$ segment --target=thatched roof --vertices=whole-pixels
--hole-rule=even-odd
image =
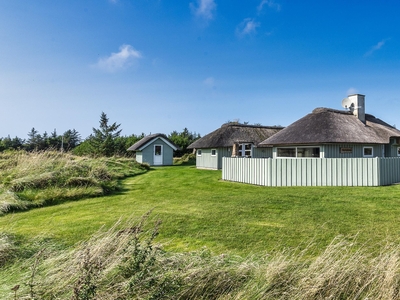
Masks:
[[[334,143],[386,144],[390,142],[390,137],[400,137],[400,131],[372,115],[366,114],[366,123],[361,122],[358,117],[347,111],[343,111],[326,108],[317,108],[311,113],[300,119],[273,136],[260,143],[260,146],[289,145],[294,144],[311,144]]]
[[[228,147],[232,147],[234,143],[252,143],[256,146],[262,141],[275,134],[283,128],[278,126],[266,126],[246,125],[237,123],[227,123],[223,125],[218,129],[212,132],[197,140],[187,147],[190,149],[197,148],[209,148]]]
[[[179,147],[174,144],[165,134],[157,133],[155,134],[148,135],[143,138],[127,149],[129,151],[141,151],[146,145],[150,143],[155,139],[159,138],[161,139],[168,144],[175,150],[179,150]]]

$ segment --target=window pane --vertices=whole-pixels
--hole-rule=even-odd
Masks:
[[[373,151],[372,147],[367,147],[365,148],[364,149],[364,156],[371,156],[373,155]]]
[[[306,147],[308,148],[297,148],[297,157],[320,157],[320,148],[318,147],[314,148],[310,148]]]
[[[161,155],[161,146],[155,146],[155,155]]]
[[[296,149],[294,148],[278,148],[277,151],[277,156],[280,157],[296,157]]]

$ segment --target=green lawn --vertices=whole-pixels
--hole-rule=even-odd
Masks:
[[[36,236],[51,238],[61,245],[72,245],[87,238],[102,226],[111,226],[120,218],[126,219],[133,216],[140,216],[152,209],[152,219],[160,218],[163,222],[158,240],[164,244],[166,250],[181,251],[194,250],[206,246],[216,253],[230,252],[244,255],[287,248],[302,247],[311,242],[315,243],[317,250],[326,247],[337,235],[356,236],[359,244],[378,245],[384,241],[398,241],[400,230],[400,186],[373,187],[262,187],[221,181],[221,171],[198,170],[191,166],[159,167],[145,174],[123,180],[124,189],[117,194],[40,208],[25,212],[14,213],[0,217],[0,227],[2,232],[12,233],[27,241]]]

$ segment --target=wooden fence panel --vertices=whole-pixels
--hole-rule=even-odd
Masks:
[[[324,158],[316,159],[312,158],[292,159],[248,158],[234,158],[224,157],[222,163],[222,179],[225,180],[267,186],[372,186],[387,185],[400,182],[400,158]]]

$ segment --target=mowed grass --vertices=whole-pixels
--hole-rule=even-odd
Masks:
[[[284,249],[314,249],[312,255],[322,251],[336,236],[355,237],[360,246],[375,249],[382,243],[399,241],[400,225],[400,186],[373,187],[264,187],[221,181],[221,171],[198,170],[191,166],[158,167],[142,175],[123,180],[123,189],[117,194],[40,208],[25,212],[14,213],[0,217],[0,228],[2,232],[15,235],[27,243],[31,238],[38,236],[52,239],[60,245],[71,246],[80,241],[87,239],[102,226],[111,227],[117,220],[140,216],[152,209],[151,220],[160,219],[163,221],[157,241],[164,245],[164,249],[178,252],[195,250],[206,247],[216,254],[226,252],[243,255],[280,251]]]

